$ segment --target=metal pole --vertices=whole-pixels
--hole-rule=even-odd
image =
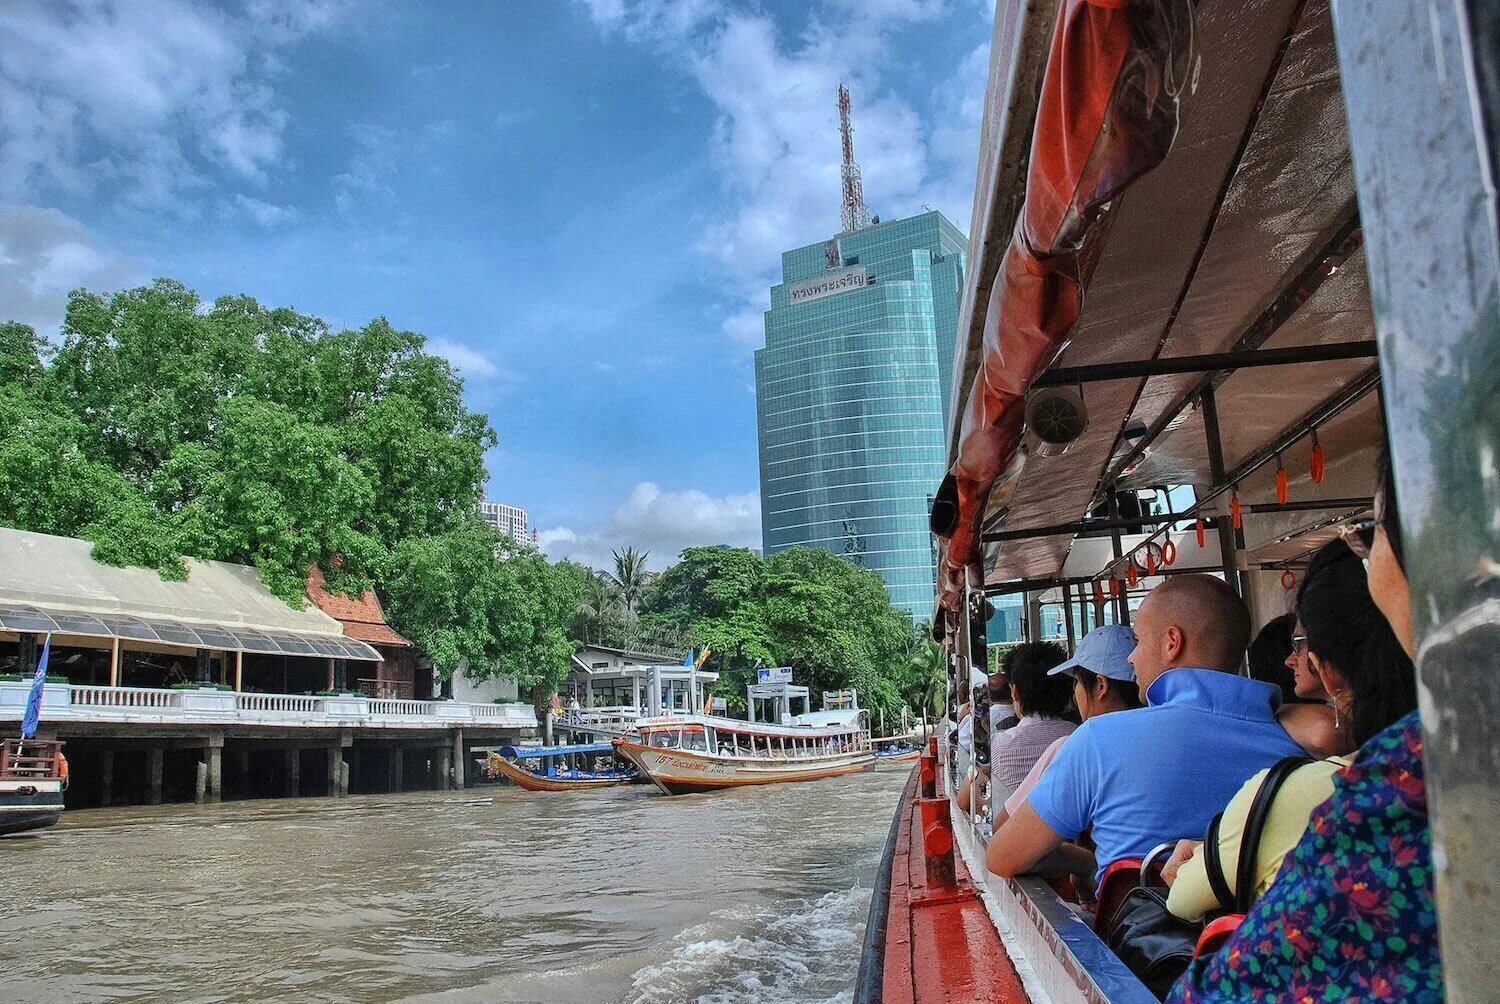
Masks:
[[[1225,472],[1220,431],[1214,391],[1210,386],[1199,396],[1206,438],[1212,488],[1221,488],[1225,486]],[[1230,515],[1219,515],[1214,520],[1221,552],[1221,566],[1225,575],[1225,581],[1243,598],[1249,594],[1247,577],[1239,570],[1237,540],[1237,535]]]
[[[1064,584],[1063,589],[1063,605],[1066,634],[1067,649],[1071,655],[1076,650],[1076,642],[1074,612],[1072,607],[1073,593],[1071,584]]]
[[[1123,589],[1116,601],[1116,623],[1128,626],[1130,619],[1128,597]],[[1113,557],[1117,561],[1123,556],[1122,534],[1117,526],[1111,532]],[[1118,500],[1113,484],[1109,493],[1109,506],[1110,520],[1119,522],[1119,509]]]
[[[1494,841],[1500,792],[1500,735],[1491,710],[1500,706],[1497,620],[1489,573],[1500,547],[1493,459],[1497,451],[1497,362],[1500,358],[1500,328],[1496,322],[1500,261],[1495,158],[1500,150],[1500,18],[1494,0],[1423,3],[1416,0],[1335,0],[1333,14],[1354,167],[1368,244],[1370,294],[1381,352],[1384,395],[1414,633],[1443,976],[1449,1001],[1493,1000],[1496,992],[1495,932],[1500,929],[1500,884],[1496,881]]]

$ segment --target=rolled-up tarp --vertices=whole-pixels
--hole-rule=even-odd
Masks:
[[[934,530],[945,539],[940,556],[939,605],[952,612],[961,606],[965,579],[982,586],[980,534],[982,520],[996,483],[1016,457],[1023,429],[1026,392],[1035,379],[1065,348],[1083,305],[1081,263],[1094,223],[1131,182],[1164,160],[1177,130],[1179,88],[1191,61],[1191,0],[1064,0],[1059,12],[1039,96],[1023,204],[987,305],[980,362],[966,397],[956,456],[938,496],[948,504],[945,517],[934,516]]]

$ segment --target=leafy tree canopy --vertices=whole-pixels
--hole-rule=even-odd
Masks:
[[[465,406],[462,382],[449,362],[427,351],[424,337],[379,318],[356,330],[340,330],[289,308],[266,308],[250,297],[223,297],[208,305],[179,282],[160,281],[106,296],[80,290],[72,293],[55,353],[25,324],[0,323],[0,524],[95,541],[94,558],[112,564],[149,566],[174,577],[185,573],[180,555],[254,564],[269,587],[288,602],[301,605],[308,566],[322,565],[333,588],[351,593],[376,585],[394,626],[422,647],[444,676],[466,661],[469,676],[512,675],[526,688],[553,687],[566,674],[582,570],[549,565],[539,554],[502,539],[475,516],[485,474],[483,453],[498,440],[486,417]]]
[[[695,548],[684,551],[680,563],[664,572],[642,599],[642,617],[687,629],[695,643],[712,649],[711,665],[722,674],[715,691],[735,708],[743,707],[745,689],[758,666],[781,665],[793,667],[795,679],[815,691],[857,688],[866,707],[884,707],[888,715],[898,714],[902,704],[915,708],[921,703],[920,690],[907,678],[917,674],[909,659],[917,643],[909,617],[891,607],[883,581],[873,572],[856,567],[825,550],[798,547],[765,559],[745,549]]]

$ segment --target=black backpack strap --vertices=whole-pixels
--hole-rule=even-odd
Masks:
[[[1258,877],[1258,855],[1263,832],[1272,806],[1277,793],[1290,774],[1305,765],[1315,762],[1312,758],[1298,755],[1284,758],[1271,767],[1259,788],[1248,812],[1243,829],[1239,854],[1234,901],[1234,913],[1247,913],[1253,901]]]
[[[1219,844],[1219,831],[1223,813],[1214,816],[1205,835],[1203,847],[1205,870],[1210,887],[1216,898],[1221,909],[1228,910],[1232,908],[1235,898],[1228,885],[1221,862]]]

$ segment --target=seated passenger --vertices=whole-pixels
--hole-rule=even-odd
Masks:
[[[1020,721],[1012,728],[998,733],[992,745],[990,769],[992,778],[1006,797],[1021,783],[1040,757],[1055,741],[1072,733],[1078,725],[1064,717],[1071,706],[1072,688],[1069,680],[1052,674],[1052,670],[1067,659],[1066,649],[1054,642],[1028,642],[1013,649],[1006,664],[1010,701]]]
[[[1295,613],[1286,613],[1267,622],[1255,636],[1248,649],[1247,656],[1250,677],[1276,685],[1282,694],[1283,707],[1312,699],[1297,697],[1291,659],[1297,617]]]
[[[1013,709],[1010,688],[1003,669],[989,677],[988,685],[990,701],[989,712],[989,740],[992,762],[996,745],[1004,731],[1017,724]],[[981,767],[970,773],[962,782],[958,791],[957,800],[960,810],[966,813],[981,807],[974,800],[975,792],[987,792],[990,781],[989,767]]]
[[[1356,743],[1363,743],[1417,707],[1413,666],[1370,596],[1364,567],[1345,543],[1336,540],[1320,549],[1312,560],[1297,595],[1298,619],[1307,632],[1305,643],[1312,668],[1333,700],[1333,707]],[[1332,794],[1334,773],[1351,763],[1348,756],[1332,757],[1301,767],[1287,777],[1272,804],[1258,850],[1256,897],[1269,887],[1285,857],[1301,839],[1312,811]],[[1220,905],[1209,882],[1201,842],[1184,841],[1163,873],[1171,886],[1168,908],[1183,919],[1196,920]],[[1266,772],[1262,771],[1245,783],[1223,813],[1218,832],[1219,857],[1229,892],[1235,892],[1235,873],[1245,821]]]
[[[1178,1002],[1262,1000],[1379,1000],[1440,1001],[1444,997],[1434,896],[1433,869],[1419,713],[1414,710],[1364,743],[1350,766],[1335,775],[1332,796],[1316,809],[1303,836],[1274,881],[1219,952],[1194,961],[1167,999]],[[1373,536],[1350,538],[1350,547],[1368,553],[1369,592],[1409,657],[1414,649],[1409,589],[1401,563],[1396,501],[1388,466],[1383,465]]]
[[[1067,674],[1072,684],[1074,706],[1084,722],[1100,714],[1142,707],[1129,658],[1135,644],[1135,634],[1127,625],[1105,625],[1092,630],[1080,643],[1074,658],[1052,669],[1051,674]],[[1050,745],[996,813],[993,825],[997,828],[1019,809],[1068,737],[1063,735]]]
[[[1324,758],[1351,753],[1357,744],[1349,737],[1346,721],[1339,720],[1329,705],[1329,697],[1307,659],[1306,635],[1294,612],[1269,622],[1251,645],[1249,659],[1251,677],[1278,684],[1281,689],[1284,703],[1278,714],[1278,720],[1311,757]]]
[[[1025,802],[988,843],[988,865],[996,873],[1010,877],[1030,870],[1066,840],[1075,840],[1084,829],[1091,829],[1098,863],[1095,881],[1114,860],[1143,857],[1161,842],[1201,836],[1211,819],[1253,773],[1301,750],[1274,717],[1281,697],[1275,686],[1238,676],[1250,634],[1249,614],[1241,600],[1223,581],[1205,574],[1171,576],[1149,594],[1135,617],[1136,646],[1129,660],[1147,707],[1096,717],[1082,725],[1062,747]]]

